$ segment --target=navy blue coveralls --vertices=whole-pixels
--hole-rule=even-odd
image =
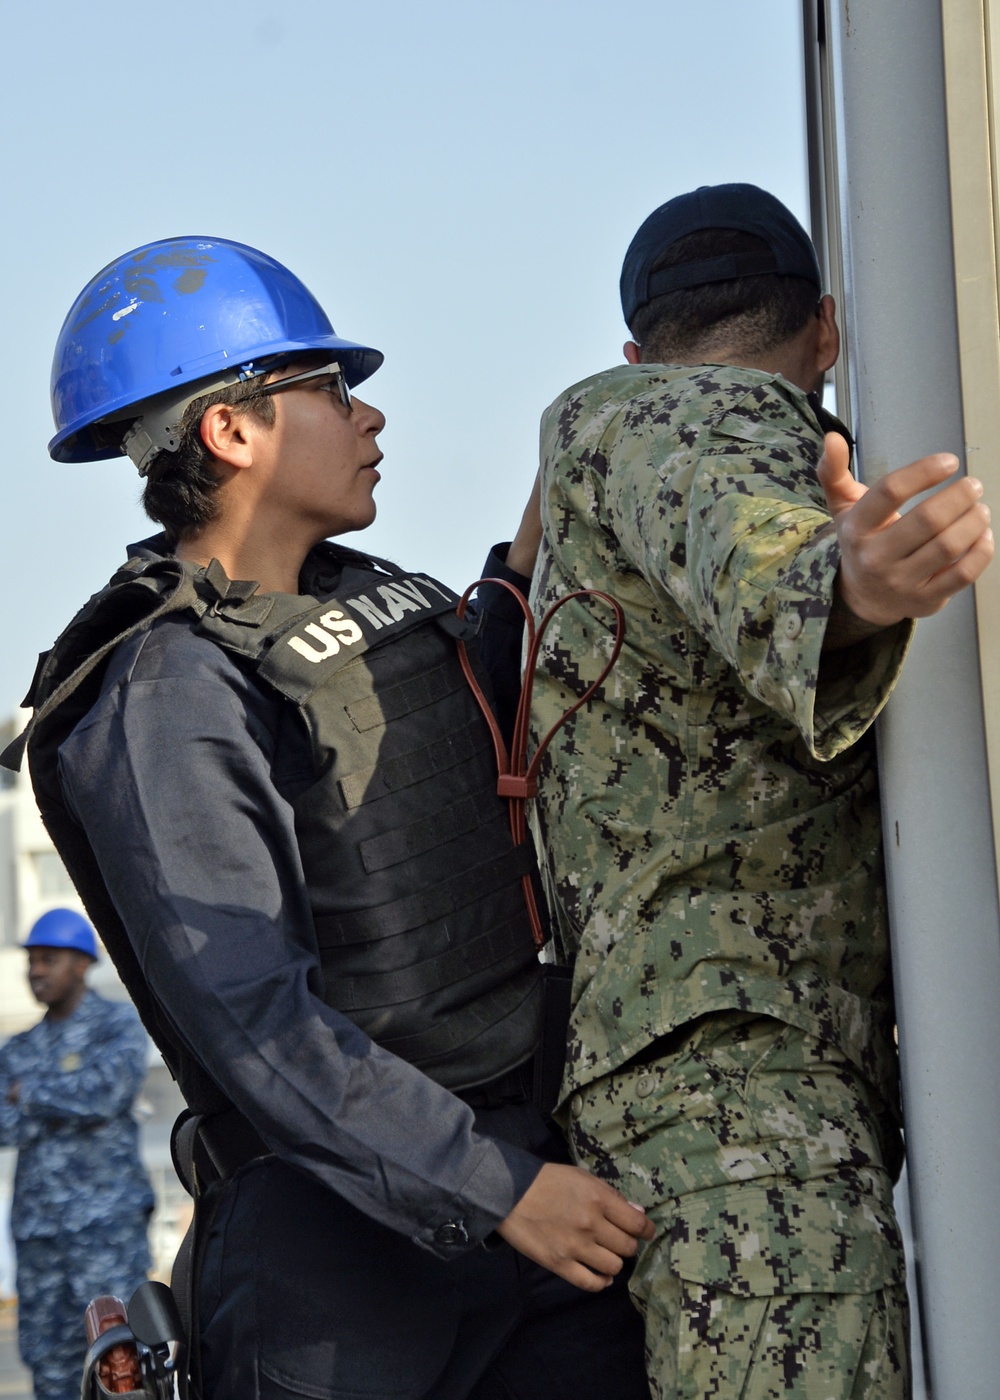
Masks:
[[[109,1001],[88,990],[69,1018],[55,1020],[45,1017],[30,1029],[11,1038],[0,1050],[0,1145],[19,1148],[10,1221],[17,1257],[19,1348],[23,1362],[32,1370],[36,1400],[79,1400],[85,1347],[84,1310],[92,1297],[110,1292],[128,1300],[151,1266],[146,1233],[154,1196],[139,1156],[137,1126],[130,1109],[145,1075],[147,1038],[131,1005]],[[7,1097],[15,1082],[19,1087],[14,1104]]]

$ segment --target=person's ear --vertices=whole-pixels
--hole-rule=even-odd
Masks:
[[[816,312],[819,322],[816,339],[816,368],[819,373],[824,374],[837,362],[840,348],[840,335],[837,323],[835,302],[831,295],[823,294]]]
[[[217,460],[231,467],[238,469],[251,465],[253,459],[252,438],[247,416],[222,403],[217,403],[209,406],[202,415],[200,430],[201,439],[208,452]]]
[[[629,340],[623,345],[623,351],[626,361],[632,365],[637,365],[641,363],[641,348],[636,342]]]

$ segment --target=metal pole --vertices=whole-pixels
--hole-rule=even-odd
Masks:
[[[965,593],[937,617],[921,622],[903,676],[878,731],[911,1196],[917,1245],[918,1289],[930,1394],[940,1400],[995,1400],[1000,1384],[998,1163],[1000,1159],[1000,918],[973,596]],[[836,143],[830,143],[839,202],[849,394],[863,477],[868,480],[931,451],[950,450],[965,458],[955,298],[940,0],[827,0],[816,31],[825,32]]]

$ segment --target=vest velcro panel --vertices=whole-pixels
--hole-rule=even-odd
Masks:
[[[341,795],[346,806],[350,808],[445,773],[467,761],[477,753],[488,755],[492,751],[484,744],[482,727],[473,716],[465,727],[461,727],[406,755],[376,763],[349,774],[339,780]]]
[[[436,922],[457,914],[469,917],[468,911],[513,888],[520,900],[519,878],[533,869],[533,859],[530,850],[516,848],[502,858],[467,870],[417,895],[405,897],[389,905],[335,915],[317,914],[315,920],[320,947],[385,939],[405,934],[418,927],[428,928]],[[523,903],[515,906],[519,918],[523,912]]]
[[[527,1058],[523,1048],[526,1044],[533,1049],[538,1039],[541,1013],[541,984],[533,969],[524,969],[520,974],[470,1004],[461,1018],[451,1017],[420,1031],[407,1035],[383,1034],[378,1041],[388,1050],[411,1063],[420,1065],[429,1076],[455,1090],[487,1082],[497,1077],[496,1064],[506,1062],[505,1069],[512,1069]],[[516,1056],[511,1054],[511,1046],[519,1047]]]
[[[398,831],[385,834],[362,843],[360,849],[365,868],[371,873],[420,855],[452,840],[465,836],[497,820],[497,815],[476,796],[459,799],[449,807],[435,813],[433,824],[421,818]]]

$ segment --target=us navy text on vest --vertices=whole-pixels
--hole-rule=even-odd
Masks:
[[[371,584],[362,591],[335,594],[301,615],[276,643],[260,668],[262,676],[292,698],[300,698],[324,682],[331,673],[371,647],[380,645],[437,616],[454,612],[458,596],[423,573],[397,576]]]

